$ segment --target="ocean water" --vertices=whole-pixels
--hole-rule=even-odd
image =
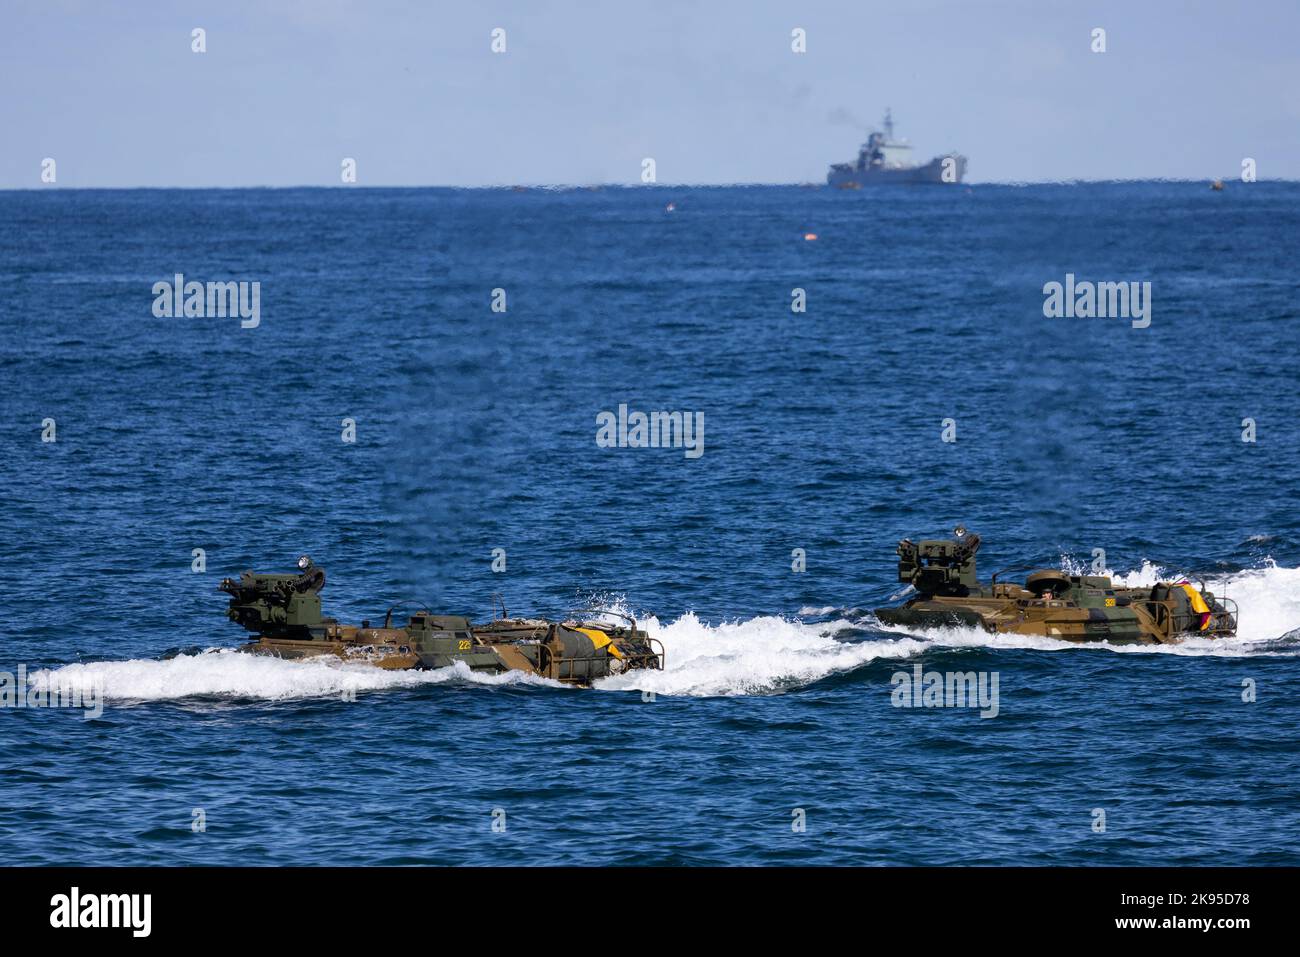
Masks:
[[[104,692],[104,710],[0,708],[0,853],[5,864],[1300,864],[1300,518],[1299,185],[1133,183],[844,192],[813,188],[502,190],[33,191],[0,193],[0,442],[0,672]],[[485,619],[498,593],[514,614],[554,614],[591,606],[632,613],[665,644],[667,670],[609,679],[591,691],[455,671],[390,674],[323,661],[292,663],[242,656],[216,582],[247,568],[287,571],[304,551],[327,569],[326,611],[344,620],[377,619],[399,599]],[[1102,548],[1108,569],[1133,583],[1197,570],[1240,604],[1240,636],[1152,650],[881,628],[869,609],[898,596],[893,549],[898,538],[943,535],[959,521],[982,534],[981,573],[1027,564],[1081,568]],[[179,272],[188,279],[260,281],[260,325],[245,330],[237,318],[155,318],[152,285]],[[1150,281],[1151,320],[1043,317],[1043,285],[1069,273],[1090,281]],[[597,415],[619,408],[703,413],[703,450],[598,447]],[[915,667],[998,676],[997,716],[971,708],[895,708],[893,677]]]

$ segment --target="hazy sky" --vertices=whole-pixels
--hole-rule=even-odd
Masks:
[[[331,0],[0,0],[0,188],[41,188],[41,160],[56,159],[58,187],[339,185],[342,158],[355,157],[360,185],[465,185],[639,182],[643,157],[655,158],[659,183],[821,182],[830,162],[849,160],[887,105],[921,161],[953,148],[968,156],[970,181],[1238,177],[1243,156],[1257,160],[1259,179],[1300,179],[1300,4],[1299,0],[1068,2],[1045,0],[819,0],[419,2]],[[791,52],[791,29],[807,30],[807,53]],[[207,53],[191,52],[191,29],[206,29]],[[491,30],[506,30],[507,53],[490,52]],[[1091,52],[1093,27],[1106,29],[1107,53]]]

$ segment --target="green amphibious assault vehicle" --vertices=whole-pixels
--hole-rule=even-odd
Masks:
[[[230,595],[228,617],[256,636],[239,650],[289,659],[328,655],[389,670],[446,668],[460,662],[473,671],[489,673],[520,671],[574,685],[587,685],[597,679],[633,669],[663,669],[663,646],[643,632],[629,616],[626,627],[597,620],[548,621],[540,619],[510,619],[503,615],[486,624],[473,625],[465,616],[435,615],[424,609],[411,611],[405,624],[394,626],[393,613],[404,605],[389,607],[382,626],[347,625],[322,616],[319,593],[325,584],[325,572],[304,555],[299,561],[299,574],[257,574],[245,571],[239,579],[225,578],[217,588]]]
[[[1116,586],[1107,575],[1073,575],[1050,568],[1031,572],[1022,584],[999,581],[1000,571],[985,586],[977,580],[975,558],[981,538],[959,526],[950,539],[899,542],[898,579],[913,586],[917,594],[901,606],[875,609],[876,618],[887,624],[916,627],[972,625],[990,632],[1043,636],[1077,642],[1106,641],[1117,644],[1173,644],[1189,636],[1225,637],[1234,636],[1238,625],[1236,604],[1184,579],[1140,587]]]

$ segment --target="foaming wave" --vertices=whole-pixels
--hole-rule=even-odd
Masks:
[[[183,655],[164,660],[134,660],[81,663],[33,672],[28,677],[29,686],[88,690],[97,687],[105,699],[123,701],[160,701],[202,696],[215,696],[242,699],[287,700],[459,682],[489,685],[530,684],[559,687],[559,683],[521,672],[487,675],[473,672],[463,664],[430,671],[387,671],[363,663],[347,663],[331,656],[292,661],[228,650],[214,650],[195,655]]]
[[[664,643],[665,671],[633,671],[597,681],[594,686],[603,690],[642,690],[668,695],[723,696],[776,693],[812,683],[834,673],[854,670],[878,658],[906,658],[924,649],[927,643],[908,636],[895,640],[842,642],[832,637],[833,632],[859,627],[847,620],[810,624],[769,615],[713,626],[701,622],[692,612],[664,625],[652,617],[640,623],[651,636]]]
[[[819,617],[842,611],[836,606],[823,606],[819,607],[809,606],[802,606],[797,613],[801,616]]]

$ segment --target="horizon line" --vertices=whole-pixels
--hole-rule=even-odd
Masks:
[[[1144,183],[1194,184],[1221,182],[1225,187],[1235,181],[1237,177],[1131,177],[1133,178],[1037,180],[981,180],[948,184],[928,183],[904,184],[884,184],[856,189],[841,189],[822,182],[804,181],[744,181],[728,183],[689,182],[675,183],[632,183],[610,182],[586,183],[521,183],[464,185],[446,184],[331,184],[309,183],[285,185],[256,184],[240,185],[147,185],[65,186],[58,184],[0,187],[1,192],[119,191],[162,190],[185,191],[241,190],[292,190],[315,189],[344,191],[363,190],[411,190],[428,189],[451,190],[558,191],[591,191],[607,189],[726,189],[787,187],[857,192],[931,190],[952,186],[964,187],[981,186],[1008,187],[1135,184]],[[1240,183],[1247,186],[1265,183],[1292,184],[1300,183],[1300,179],[1271,178]]]

